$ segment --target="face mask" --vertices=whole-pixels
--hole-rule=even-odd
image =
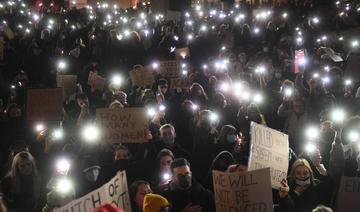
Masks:
[[[165,136],[163,137],[163,141],[166,146],[172,146],[174,143],[174,138],[171,134],[171,136]]]
[[[297,180],[296,178],[296,184],[300,186],[306,186],[311,184],[310,178],[306,179],[308,180]]]
[[[192,180],[191,175],[182,175],[178,177],[179,179],[179,188],[183,190],[186,190],[190,188],[192,184]]]
[[[275,73],[275,78],[277,79],[281,79],[282,75],[281,73]]]
[[[162,88],[161,90],[162,94],[165,94],[167,92],[167,88]]]
[[[236,138],[236,136],[234,135],[227,135],[226,139],[228,144],[233,144],[235,142]]]
[[[93,169],[89,171],[88,170],[85,174],[85,177],[88,181],[93,182],[94,182],[98,179],[99,173],[99,169],[95,168],[96,169]]]

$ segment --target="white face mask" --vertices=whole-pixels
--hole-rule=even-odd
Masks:
[[[90,170],[85,173],[85,178],[89,181],[94,182],[98,179],[99,173],[99,169],[95,168],[95,169]]]
[[[306,179],[308,180],[297,180],[296,178],[296,184],[300,186],[306,186],[311,184],[310,178]]]

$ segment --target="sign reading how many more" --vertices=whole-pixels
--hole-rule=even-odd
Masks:
[[[274,188],[280,188],[282,179],[287,179],[289,148],[289,144],[287,135],[267,127],[258,124],[254,122],[251,122],[251,147],[248,167],[248,171],[255,170],[269,167],[270,169],[271,183]]]
[[[53,212],[88,212],[93,210],[91,209],[97,208],[103,205],[108,203],[112,203],[128,212],[131,212],[131,206],[127,184],[127,180],[125,171],[116,173],[118,174],[108,182],[101,187],[97,189],[78,199],[72,201],[66,205],[60,208],[54,209]]]
[[[256,211],[263,212],[272,212],[273,208],[272,191],[270,179],[270,172],[269,168],[241,173],[239,172],[230,173],[217,171],[213,171],[214,194],[216,207],[216,212],[252,212]]]
[[[178,61],[174,60],[169,60],[171,61],[164,61],[160,62],[159,73],[161,75],[166,78],[177,78],[181,76],[180,69]]]
[[[338,212],[359,212],[360,210],[360,178],[358,177],[347,177],[343,176],[341,180],[340,188],[339,192],[338,201]]]
[[[112,143],[140,143],[147,142],[148,121],[145,108],[124,108],[120,109],[96,109],[96,121],[98,125],[102,128],[102,136],[107,142]]]

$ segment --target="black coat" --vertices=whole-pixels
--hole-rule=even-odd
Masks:
[[[171,212],[180,212],[190,203],[192,203],[192,205],[199,205],[203,208],[202,211],[205,212],[216,212],[215,208],[214,197],[212,192],[206,189],[200,184],[193,179],[192,181],[192,185],[190,189],[185,191],[172,188],[169,183],[168,187],[163,191],[161,195],[165,197],[172,205]]]

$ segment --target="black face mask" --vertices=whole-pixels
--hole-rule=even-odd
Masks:
[[[130,163],[129,159],[122,159],[120,160],[116,160],[115,163],[115,168],[118,170],[124,170],[128,168]]]
[[[190,188],[192,185],[192,179],[191,175],[182,175],[178,177],[179,179],[178,178],[179,182],[179,188],[182,190],[186,190],[190,189]]]

